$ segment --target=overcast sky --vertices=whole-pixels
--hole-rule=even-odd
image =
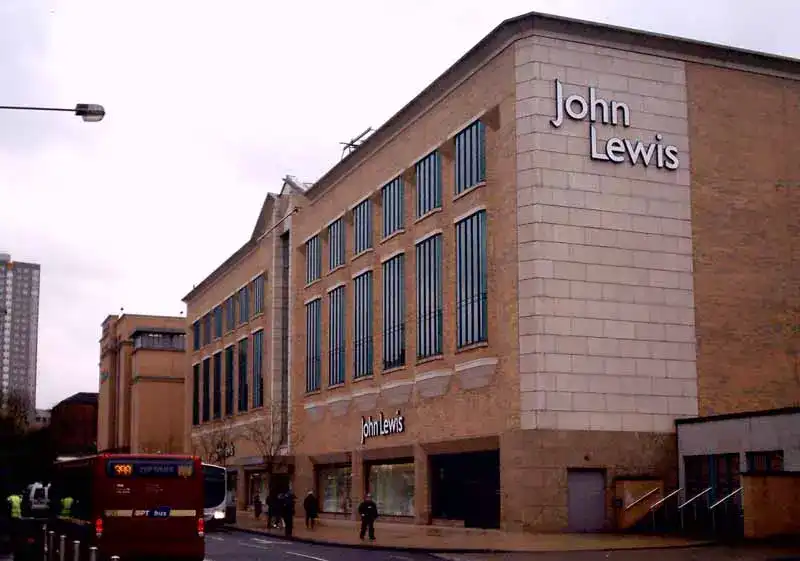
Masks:
[[[67,114],[0,112],[0,251],[42,265],[37,406],[46,408],[77,391],[97,391],[100,324],[107,314],[119,312],[177,315],[185,308],[180,299],[248,238],[266,192],[277,190],[287,173],[312,182],[340,158],[341,142],[384,122],[503,19],[535,10],[800,57],[800,2],[789,0],[675,0],[650,7],[639,0],[438,0],[397,2],[366,0],[272,2],[268,0],[1,0],[0,5],[0,104],[73,106],[77,102],[102,103],[109,113],[103,123],[89,124]]]

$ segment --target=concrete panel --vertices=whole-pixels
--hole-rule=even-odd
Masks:
[[[548,376],[556,389],[539,387],[540,377],[525,380],[526,388],[545,392],[544,399],[521,400],[523,428],[538,428],[543,421],[562,429],[648,431],[672,432],[674,419],[697,413],[688,126],[684,63],[607,48],[592,47],[556,38],[532,36],[517,43],[516,60],[519,299],[520,357],[526,357],[524,372]],[[530,413],[558,412],[555,416]]]

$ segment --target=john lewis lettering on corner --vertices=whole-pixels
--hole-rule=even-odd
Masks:
[[[659,133],[655,134],[655,142],[646,143],[639,140],[634,141],[613,136],[603,143],[598,137],[596,124],[616,126],[620,124],[626,128],[631,127],[631,109],[626,103],[613,100],[609,101],[597,96],[595,87],[588,87],[588,98],[574,93],[564,99],[564,89],[560,80],[555,79],[555,117],[549,121],[554,128],[559,128],[563,125],[565,116],[575,121],[589,121],[589,151],[591,159],[619,164],[627,161],[632,165],[641,164],[645,166],[655,165],[658,169],[677,170],[680,164],[677,146],[662,144],[663,135]]]

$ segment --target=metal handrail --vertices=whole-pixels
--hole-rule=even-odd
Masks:
[[[680,510],[684,509],[683,508],[702,496],[708,493],[712,490],[712,487],[707,488],[691,498],[677,508]]]
[[[652,511],[656,509],[662,505],[665,502],[682,491],[683,489],[679,487],[652,505],[651,504],[650,510]]]
[[[739,488],[732,492],[727,495],[709,507],[709,510],[712,510],[721,504],[732,498],[737,494],[741,492],[742,492],[743,488],[739,486]]]
[[[652,489],[638,498],[629,505],[624,508],[625,512],[626,511],[635,506],[653,494],[659,491],[661,489],[657,487]]]

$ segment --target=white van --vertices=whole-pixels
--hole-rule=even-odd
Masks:
[[[27,485],[23,499],[24,505],[29,508],[30,516],[35,517],[47,516],[47,512],[49,507],[49,494],[50,484],[44,485],[41,481]]]

